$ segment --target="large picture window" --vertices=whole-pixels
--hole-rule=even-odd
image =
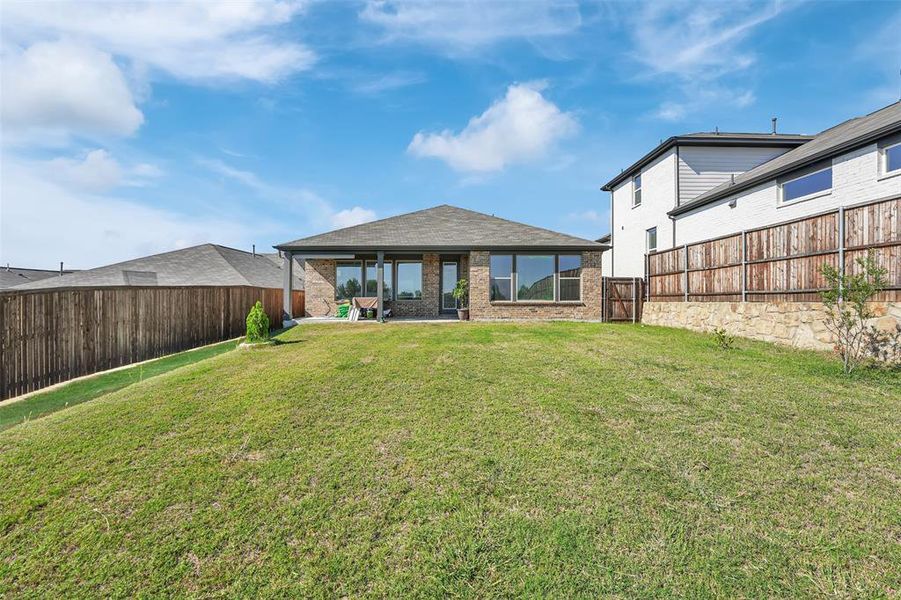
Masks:
[[[491,254],[489,261],[489,300],[496,302],[577,302],[581,300],[582,259],[580,254],[542,255],[514,254]]]
[[[366,261],[366,297],[377,297],[377,261]],[[393,267],[391,261],[384,261],[384,272],[383,297],[386,301],[391,299],[394,286]]]
[[[512,255],[491,255],[489,267],[489,296],[491,301],[509,301],[513,300],[512,289],[513,258]]]
[[[417,300],[422,298],[422,262],[398,262],[397,267],[397,291],[396,296],[397,300]]]
[[[554,255],[516,255],[516,261],[517,287],[516,300],[554,301],[554,291],[555,259]]]
[[[336,262],[336,275],[335,296],[336,300],[349,300],[356,296],[363,296],[362,292],[363,288],[361,279],[362,273],[362,265],[360,261]]]

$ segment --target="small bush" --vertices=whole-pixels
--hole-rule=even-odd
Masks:
[[[268,341],[269,337],[269,329],[270,325],[268,316],[264,310],[260,301],[257,301],[254,306],[250,310],[246,319],[246,342],[251,343],[256,343]]]
[[[734,336],[728,334],[725,328],[715,328],[713,331],[715,342],[717,346],[720,350],[731,350],[734,346]]]

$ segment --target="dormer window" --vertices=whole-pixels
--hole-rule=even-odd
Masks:
[[[633,208],[641,205],[641,175],[639,174],[633,178]]]

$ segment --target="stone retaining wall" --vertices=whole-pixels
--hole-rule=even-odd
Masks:
[[[723,327],[729,334],[802,348],[820,350],[831,350],[833,346],[832,336],[825,326],[826,312],[824,305],[818,302],[780,302],[776,303],[754,302],[741,303],[721,302],[646,302],[643,309],[642,322],[646,324],[685,328],[697,331],[709,332],[718,327]],[[894,331],[896,326],[901,325],[901,302],[880,302],[872,304],[877,316],[871,323],[885,331]]]

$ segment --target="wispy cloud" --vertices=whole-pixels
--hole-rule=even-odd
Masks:
[[[395,72],[382,75],[365,77],[358,77],[350,82],[350,88],[357,93],[368,95],[376,95],[395,90],[423,83],[427,80],[426,74],[419,72]]]
[[[527,2],[504,0],[485,2],[474,0],[453,1],[441,0],[426,2],[419,0],[369,0],[359,15],[362,21],[379,27],[383,33],[382,41],[389,42],[407,41],[436,47],[449,54],[465,54],[486,46],[513,39],[537,39],[564,35],[576,31],[582,23],[579,7],[575,2],[559,0],[531,0]]]
[[[255,173],[247,170],[236,168],[220,160],[197,156],[196,163],[210,171],[223,177],[237,182],[254,191],[261,199],[277,203],[288,212],[299,213],[316,228],[330,228],[344,227],[370,221],[376,218],[376,211],[356,205],[346,209],[339,209],[310,189],[288,187],[272,184],[264,180]]]
[[[413,156],[437,158],[445,161],[454,169],[464,172],[487,172],[503,170],[509,164],[526,162],[543,157],[560,140],[575,133],[578,129],[578,123],[572,115],[561,110],[541,94],[546,84],[539,82],[510,85],[504,97],[494,103],[483,113],[472,118],[464,129],[458,133],[447,130],[437,133],[417,132],[407,149]]]

